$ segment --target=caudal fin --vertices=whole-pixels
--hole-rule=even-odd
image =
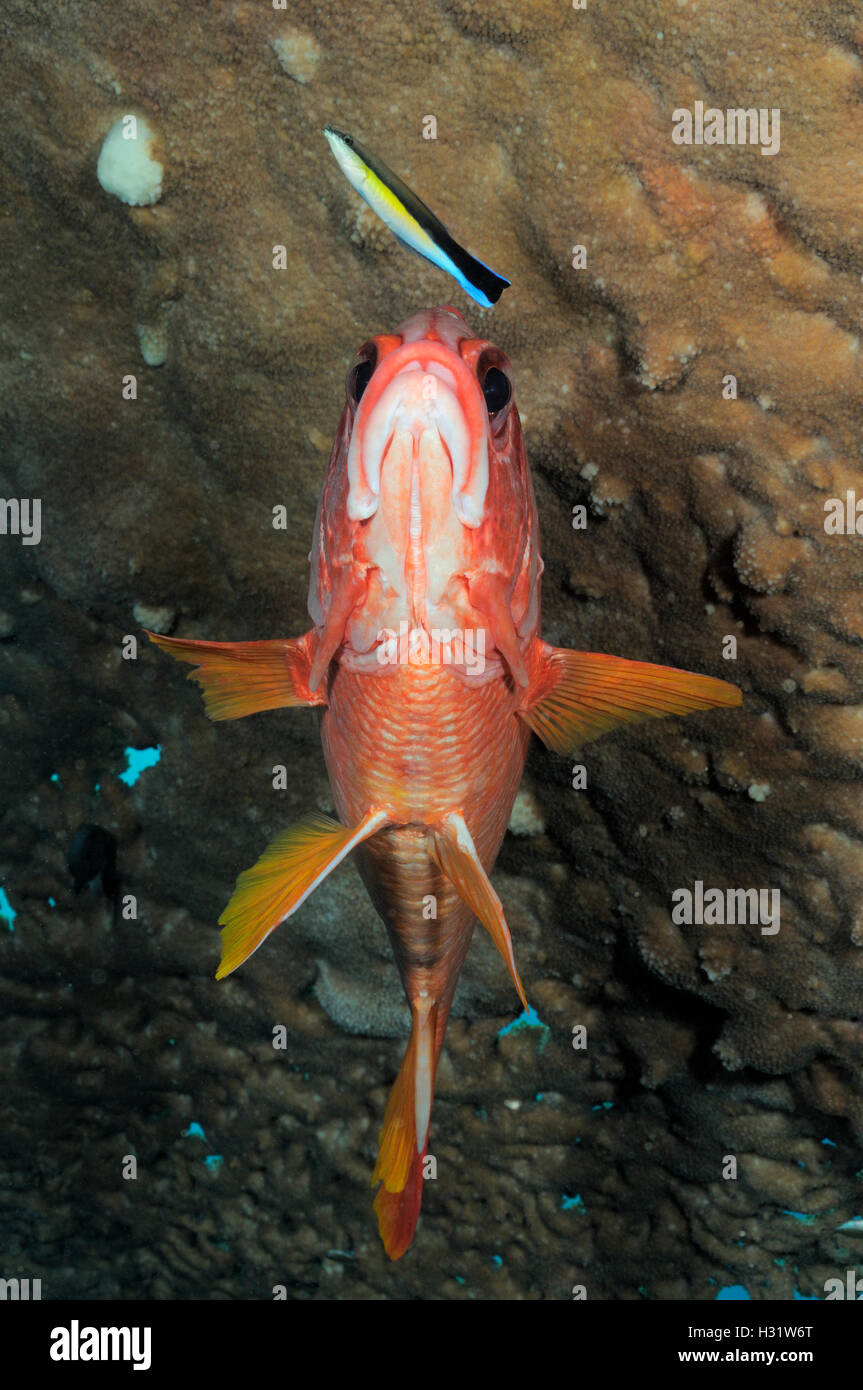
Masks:
[[[427,1147],[434,1083],[436,1005],[425,997],[417,997],[412,1004],[413,1022],[411,1037],[397,1078],[389,1098],[379,1139],[378,1158],[372,1181],[381,1185],[374,1202],[381,1240],[390,1259],[397,1260],[405,1253],[412,1240],[421,1205],[424,1161]]]

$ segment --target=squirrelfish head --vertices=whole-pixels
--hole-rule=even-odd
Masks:
[[[327,660],[338,651],[339,660],[357,669],[379,669],[381,633],[409,629],[487,632],[486,655],[492,674],[507,666],[515,681],[526,681],[521,654],[538,627],[540,562],[536,510],[507,357],[493,343],[475,337],[457,310],[446,307],[415,314],[393,333],[376,336],[362,345],[347,375],[347,398],[326,476],[316,524],[309,607]]]

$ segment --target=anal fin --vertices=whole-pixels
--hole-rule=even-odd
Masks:
[[[206,712],[213,721],[238,718],[265,710],[285,707],[326,704],[326,693],[311,690],[309,682],[317,639],[313,631],[299,638],[230,643],[165,637],[146,630],[150,640],[178,660],[195,665],[188,678],[198,681],[203,691]]]
[[[567,756],[588,741],[620,725],[668,715],[683,715],[712,708],[732,708],[742,705],[742,693],[735,685],[720,679],[677,669],[598,653],[580,652],[545,646],[540,674],[517,712],[551,750]]]
[[[317,886],[355,846],[377,831],[388,820],[385,810],[369,811],[358,825],[349,828],[323,815],[312,816],[285,831],[272,842],[254,866],[239,876],[234,893],[219,920],[222,927],[222,955],[216,978],[224,978],[245,961],[261,944],[277,925],[293,913]]]
[[[435,851],[442,871],[451,880],[459,895],[489,932],[509,971],[524,1008],[529,1008],[515,962],[512,941],[501,903],[480,860],[467,826],[461,815],[452,812],[434,832]]]

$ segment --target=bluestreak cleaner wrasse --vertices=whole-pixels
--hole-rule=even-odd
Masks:
[[[511,282],[498,275],[458,244],[436,216],[384,163],[368,153],[352,136],[327,126],[324,132],[337,162],[351,185],[406,248],[424,257],[453,277],[471,298],[485,307],[492,307]]]

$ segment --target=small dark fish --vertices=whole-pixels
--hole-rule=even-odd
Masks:
[[[75,893],[79,894],[86,885],[93,883],[96,878],[100,878],[103,892],[117,906],[120,884],[116,866],[117,841],[114,835],[100,826],[92,824],[82,824],[76,831],[67,852],[67,865],[73,880]]]

